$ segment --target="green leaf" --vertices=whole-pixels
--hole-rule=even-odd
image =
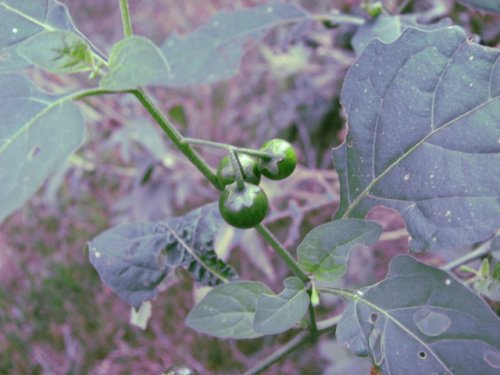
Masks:
[[[284,280],[284,285],[285,289],[278,295],[261,294],[257,300],[254,327],[255,331],[266,335],[277,334],[284,332],[291,328],[302,319],[308,308],[309,302],[309,296],[305,287],[301,280],[295,277],[290,277]]]
[[[408,28],[414,28],[422,30],[432,30],[450,26],[452,23],[450,19],[443,19],[438,22],[428,25],[418,23],[418,15],[414,14],[397,15],[393,16],[383,14],[369,21],[357,28],[355,33],[351,40],[351,43],[357,55],[361,53],[372,40],[377,39],[385,43],[391,43],[398,39],[404,30]]]
[[[498,374],[500,349],[500,320],[491,309],[480,297],[444,271],[426,265],[409,256],[394,257],[389,266],[389,271],[385,279],[348,297],[354,300],[349,303],[337,327],[337,337],[339,341],[347,343],[357,355],[370,355],[374,364],[380,367],[382,374],[398,374],[403,369],[411,369],[411,375],[446,374]]]
[[[94,57],[89,45],[81,38],[73,33],[65,31],[47,31],[36,34],[19,46],[18,53],[31,63],[38,67],[54,73],[67,74],[93,70],[94,64]]]
[[[199,304],[195,306],[188,315],[186,319],[186,324],[197,331],[206,334],[222,338],[248,339],[258,337],[263,335],[254,329],[253,324],[255,316],[257,298],[262,294],[271,294],[272,292],[267,286],[259,282],[243,281],[236,281],[217,286],[206,295]]]
[[[102,282],[109,286],[118,296],[135,308],[139,308],[144,301],[154,299],[157,294],[157,286],[172,269],[179,267],[187,268],[196,281],[204,285],[217,285],[223,280],[229,280],[236,277],[234,270],[217,257],[214,250],[215,237],[222,222],[215,204],[209,204],[194,210],[183,216],[168,219],[158,223],[133,223],[121,225],[108,229],[89,242],[89,259],[101,278]]]
[[[55,0],[4,0],[0,2],[0,62],[0,72],[13,72],[20,71],[31,66],[32,62],[24,56],[19,53],[18,49],[25,43],[30,44],[32,49],[39,50],[38,53],[43,54],[45,40],[40,38],[31,39],[42,33],[47,32],[65,31],[73,33],[75,37],[85,40],[87,45],[90,45],[93,50],[97,52],[96,48],[88,42],[88,41],[74,26],[66,6]],[[35,41],[40,42],[40,45],[35,45]]]
[[[100,84],[101,88],[109,90],[125,90],[132,89],[161,81],[169,76],[170,72],[170,68],[168,63],[163,54],[153,42],[146,38],[137,36],[133,36],[125,39],[115,44],[111,49],[109,63],[109,72],[102,79]]]
[[[0,74],[0,187],[0,221],[22,206],[40,187],[51,172],[83,143],[85,132],[85,126],[84,119],[78,107],[70,101],[71,97],[52,96],[39,90],[26,77],[16,74]]]
[[[344,220],[338,220],[318,226],[306,235],[303,241],[298,248],[298,259],[300,267],[306,272],[313,274],[315,279],[322,281],[334,281],[341,277],[345,272],[349,254],[351,250],[354,246],[362,244],[369,245],[377,241],[380,236],[382,229],[377,223],[365,220],[355,219],[348,219]]]
[[[171,65],[173,74],[163,80],[162,85],[173,87],[183,87],[195,84],[211,83],[230,78],[237,73],[241,59],[248,45],[258,43],[272,28],[289,23],[309,20],[310,16],[307,12],[291,4],[279,3],[272,3],[251,8],[243,9],[232,12],[220,12],[207,23],[182,38],[175,34],[164,41],[161,48]]]
[[[498,198],[498,187],[500,183],[499,133],[500,115],[500,51],[470,42],[463,30],[455,26],[431,31],[408,29],[392,45],[373,40],[346,75],[341,94],[341,101],[348,117],[349,131],[344,144],[334,151],[334,162],[341,181],[341,201],[337,218],[363,218],[373,207],[381,205],[395,209],[404,217],[411,236],[410,249],[414,251],[437,250],[482,241],[496,230],[500,221],[500,202]]]
[[[469,5],[476,8],[492,12],[500,12],[500,2],[497,0],[460,0],[458,1],[466,5]]]

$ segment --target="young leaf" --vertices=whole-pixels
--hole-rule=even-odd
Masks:
[[[169,271],[177,267],[185,267],[192,275],[196,281],[204,285],[214,285],[235,278],[236,274],[233,269],[217,258],[214,249],[215,237],[222,221],[214,204],[210,204],[191,211],[187,215],[169,219],[163,222],[155,223],[135,223],[120,225],[109,229],[89,242],[89,258],[92,264],[96,269],[102,281],[107,285],[121,298],[137,309],[143,302],[155,298],[157,294],[156,288]]]
[[[497,0],[460,0],[458,1],[466,5],[469,5],[476,8],[492,12],[500,12],[500,2]]]
[[[236,281],[217,286],[206,295],[199,304],[194,307],[188,315],[185,324],[199,332],[222,338],[250,339],[258,337],[263,335],[254,329],[253,324],[255,316],[257,298],[262,294],[272,294],[272,291],[266,286],[260,282],[242,281]]]
[[[347,219],[345,220],[338,220],[318,226],[306,235],[303,241],[298,248],[298,259],[300,267],[306,272],[313,274],[315,279],[323,281],[333,281],[341,277],[345,272],[349,254],[352,248],[359,244],[369,245],[377,241],[380,236],[382,228],[376,223],[370,221],[357,219]]]
[[[443,271],[426,265],[409,256],[397,256],[391,261],[387,277],[379,283],[365,289],[350,297],[354,299],[344,313],[337,329],[338,340],[348,343],[358,355],[369,353],[374,363],[381,368],[383,374],[399,373],[403,369],[411,369],[413,375],[438,373],[443,374],[497,374],[500,367],[500,321],[487,304],[472,291]]]
[[[418,15],[412,14],[397,15],[393,16],[382,14],[360,26],[352,38],[351,43],[357,55],[359,55],[373,39],[378,39],[385,43],[392,43],[408,28],[414,28],[422,30],[432,30],[449,26],[452,24],[451,19],[443,19],[435,23],[427,25],[418,23]]]
[[[163,54],[153,42],[146,38],[137,36],[133,36],[125,39],[115,44],[111,49],[109,63],[109,72],[102,79],[100,84],[101,88],[109,90],[123,90],[132,89],[154,83],[167,78],[170,72],[170,68],[168,63]]]
[[[80,146],[84,139],[85,131],[84,119],[78,107],[66,97],[57,97],[38,90],[26,77],[16,74],[0,74],[0,187],[0,222],[24,204],[37,190],[52,171]]]
[[[173,74],[162,82],[165,86],[180,87],[196,84],[210,83],[229,78],[235,75],[237,71],[246,46],[250,43],[257,43],[274,27],[288,23],[308,20],[310,16],[307,12],[291,4],[279,3],[273,3],[231,12],[220,12],[207,23],[184,37],[174,34],[164,41],[161,48],[171,65]]]
[[[309,296],[305,287],[301,280],[295,277],[290,277],[284,280],[284,285],[285,289],[278,295],[261,294],[257,300],[254,324],[255,331],[264,334],[269,335],[282,333],[291,328],[301,319],[307,311],[309,303]]]
[[[54,73],[67,74],[93,70],[94,64],[94,57],[89,45],[81,38],[73,33],[65,31],[45,31],[39,33],[22,43],[18,49],[18,53],[31,63],[38,67]]]
[[[74,27],[66,6],[55,0],[40,0],[34,1],[12,0],[0,0],[0,48],[1,63],[0,66],[0,72],[11,72],[20,71],[32,65],[32,63],[23,56],[18,53],[18,48],[25,43],[30,43],[34,49],[43,49],[45,43],[43,39],[37,38],[30,41],[30,39],[45,31],[64,31],[71,32],[85,39],[78,30]],[[40,45],[35,46],[34,41],[40,42]],[[91,48],[95,51],[95,46]]]
[[[347,74],[341,94],[341,101],[347,113],[350,129],[344,145],[334,151],[334,161],[341,180],[341,204],[337,214],[337,218],[364,217],[373,206],[382,205],[396,209],[403,215],[412,238],[410,249],[414,251],[435,250],[481,241],[492,234],[500,221],[500,203],[498,199],[498,187],[500,183],[500,170],[498,126],[500,122],[500,51],[470,43],[464,31],[456,26],[427,32],[408,28],[398,40],[391,44],[384,44],[376,40],[370,43]]]

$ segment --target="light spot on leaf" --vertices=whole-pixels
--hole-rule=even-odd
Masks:
[[[101,257],[101,253],[97,251],[94,251],[94,254],[96,258],[100,258]]]
[[[450,279],[446,279],[445,281],[445,285],[448,286],[451,284],[451,280]]]
[[[490,351],[484,354],[484,360],[492,367],[498,369],[500,369],[500,352],[494,352]]]
[[[13,32],[11,33],[17,34],[19,30],[18,29],[14,27],[14,29],[13,27],[11,31]]]
[[[416,311],[413,316],[415,322],[420,331],[429,336],[438,336],[444,332],[449,328],[451,324],[451,320],[445,314],[434,312],[426,308],[421,308]]]
[[[474,56],[470,56],[469,59],[469,61],[473,61],[474,60]]]
[[[270,5],[267,9],[268,14],[269,13],[272,13],[274,10],[275,9],[271,6]]]
[[[405,174],[403,178],[404,180],[405,181],[409,181],[410,179],[410,174],[408,173],[406,174]]]

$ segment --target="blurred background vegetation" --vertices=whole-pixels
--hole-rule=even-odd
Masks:
[[[205,374],[238,374],[294,336],[294,332],[247,341],[219,340],[197,334],[183,325],[184,318],[199,295],[188,275],[180,272],[166,281],[169,287],[153,303],[152,317],[145,331],[129,324],[130,307],[102,284],[87,258],[85,247],[88,240],[110,226],[127,221],[157,220],[183,214],[200,205],[218,199],[218,193],[206,183],[201,175],[168,141],[132,97],[117,95],[89,99],[82,107],[88,119],[88,142],[55,173],[29,205],[3,223],[0,229],[0,374],[157,374],[174,364],[186,364]],[[281,240],[292,250],[308,230],[332,218],[338,201],[338,181],[331,162],[331,148],[340,144],[346,131],[338,99],[342,80],[354,57],[349,41],[355,29],[351,26],[327,27],[319,22],[276,30],[244,57],[240,74],[229,81],[180,90],[152,90],[160,105],[185,136],[228,143],[244,147],[257,148],[269,138],[282,137],[294,143],[300,156],[300,168],[284,183],[262,184],[272,203],[272,210],[266,221]],[[265,3],[258,0],[172,0],[142,1],[130,0],[135,32],[160,43],[171,32],[188,33],[222,9],[233,10]],[[242,279],[262,280],[278,291],[287,269],[262,242],[254,231],[236,231],[228,228],[221,234],[218,250],[237,270]],[[352,255],[349,271],[342,283],[351,287],[373,283],[385,275],[387,260],[397,253],[406,252],[407,236],[401,218],[391,210],[377,210],[371,214],[388,232],[372,251],[361,249]],[[305,348],[268,370],[265,374],[368,374],[369,360],[353,360],[347,350],[336,342],[327,335],[316,348]],[[117,0],[65,0],[78,28],[105,51],[123,36]],[[498,19],[473,13],[451,1],[440,1],[453,21],[476,33],[484,43],[494,46],[499,44]],[[73,76],[58,77],[30,70],[30,77],[50,92],[62,92],[89,84],[85,77]],[[292,1],[317,14],[334,9],[363,16],[357,0]],[[338,313],[342,307],[338,300],[325,298],[319,314],[325,317]],[[431,1],[409,1],[404,11],[436,10]],[[217,151],[201,149],[201,153],[215,167],[223,155]],[[398,9],[398,0],[384,1],[389,10]],[[438,264],[445,260],[428,256],[429,261]]]

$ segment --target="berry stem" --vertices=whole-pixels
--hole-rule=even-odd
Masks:
[[[241,191],[245,189],[245,185],[241,165],[234,149],[230,147],[229,152],[229,156],[231,163],[235,176],[237,187],[238,190]]]

